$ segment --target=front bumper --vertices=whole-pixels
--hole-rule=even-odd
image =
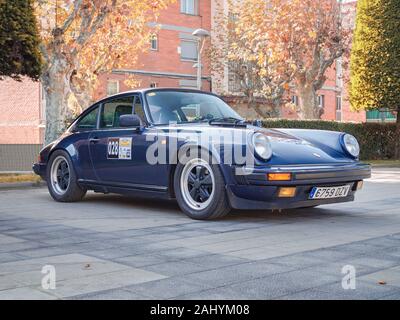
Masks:
[[[234,171],[235,178],[237,183],[226,185],[228,198],[232,207],[238,209],[285,209],[314,206],[324,204],[353,201],[357,188],[357,182],[371,177],[371,170],[369,165],[358,163],[352,164],[325,166],[276,166],[252,169],[248,168],[235,168]],[[351,185],[349,195],[343,198],[323,199],[309,199],[310,192],[313,187],[336,186],[341,186],[344,185]],[[268,173],[278,173],[280,172],[291,173],[293,178],[289,181],[268,181],[267,177]],[[279,187],[296,187],[296,193],[294,197],[288,198],[282,198],[278,197]]]
[[[42,163],[34,163],[32,167],[34,173],[38,175],[44,180],[46,180],[46,165]]]

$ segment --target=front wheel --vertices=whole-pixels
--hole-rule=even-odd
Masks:
[[[227,214],[231,209],[225,191],[225,183],[221,172],[218,166],[211,164],[206,160],[210,157],[202,150],[199,155],[190,157],[187,162],[183,164],[179,162],[175,171],[174,180],[174,188],[177,201],[182,211],[191,218],[200,220],[221,218]]]
[[[72,162],[68,154],[62,150],[56,150],[51,156],[47,166],[47,183],[50,194],[54,200],[61,202],[72,202],[81,200],[85,195],[87,190],[78,185],[77,181],[77,177],[74,170]]]

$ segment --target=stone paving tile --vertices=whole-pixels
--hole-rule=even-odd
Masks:
[[[22,287],[20,288],[15,288],[8,290],[0,290],[0,300],[52,300],[57,299],[57,297],[51,294],[37,289],[26,287]]]
[[[389,268],[385,269],[359,277],[358,279],[371,283],[376,284],[382,281],[383,281],[388,285],[393,286],[400,287],[400,266],[396,266],[398,267]]]
[[[124,287],[124,289],[132,292],[136,294],[145,295],[150,297],[153,299],[169,299],[174,298],[178,296],[200,291],[209,288],[208,284],[202,283],[192,283],[185,280],[187,279],[181,279],[181,277],[172,277],[157,281],[153,281],[136,285]]]
[[[356,285],[356,289],[349,289],[345,290],[342,288],[340,283],[329,284],[314,288],[279,297],[276,299],[289,300],[306,300],[310,299],[315,300],[365,300],[380,299],[400,293],[399,289],[395,287],[374,285],[361,281],[357,281]]]
[[[47,247],[46,245],[40,242],[36,241],[25,241],[21,242],[13,243],[5,245],[0,245],[0,253],[4,253],[6,252],[13,253],[17,253],[22,255],[26,252],[29,254],[28,252],[31,251],[35,252],[44,249],[48,248]]]
[[[0,234],[0,243],[2,246],[17,243],[22,242],[25,240],[10,236]]]
[[[338,278],[328,275],[322,275],[316,276],[314,272],[293,271],[274,274],[247,281],[244,281],[228,285],[221,286],[215,289],[209,290],[188,296],[183,295],[176,298],[189,299],[219,299],[223,297],[230,299],[272,299],[278,297],[287,295],[295,292],[313,288],[320,285],[334,282]]]
[[[163,257],[168,260],[172,260],[188,258],[199,257],[208,255],[210,254],[206,251],[197,250],[185,248],[174,248],[176,249],[165,250],[158,252],[157,255]]]
[[[268,263],[272,263],[275,264],[288,266],[293,267],[300,269],[301,269],[313,266],[325,264],[327,262],[324,259],[315,257],[305,256],[304,253],[296,253],[298,254],[294,254],[285,256],[281,256],[264,260],[260,260],[260,262],[264,261]]]
[[[151,271],[160,273],[167,276],[183,276],[189,274],[197,273],[211,268],[204,266],[185,261],[180,260],[176,261],[163,262],[159,264],[150,265],[145,267],[145,269]]]
[[[113,289],[109,290],[99,291],[97,292],[67,297],[64,299],[73,300],[149,300],[150,297],[130,291],[123,289]]]
[[[66,254],[68,254],[76,252],[76,250],[72,248],[71,248],[56,246],[47,247],[42,244],[35,246],[38,248],[30,248],[26,250],[15,250],[18,254],[25,258],[38,258],[52,256]]]
[[[137,255],[132,255],[114,259],[116,262],[130,266],[135,267],[144,267],[152,265],[164,263],[165,259],[161,257],[154,255],[149,254],[147,255],[141,254]]]
[[[315,258],[327,261],[335,262],[336,261],[354,258],[361,256],[361,254],[352,252],[350,251],[343,251],[331,250],[327,248],[323,250],[317,250],[309,251],[302,254],[305,258],[309,257],[311,258]]]
[[[228,266],[240,264],[249,262],[249,260],[245,259],[238,258],[225,255],[215,254],[211,254],[209,255],[203,256],[199,256],[188,258],[186,258],[182,261],[186,261],[201,265],[202,265],[211,269],[214,269]]]
[[[255,262],[250,262],[250,263],[228,266],[220,268],[189,274],[185,276],[184,279],[193,283],[204,283],[216,287],[229,285],[234,283],[241,282],[274,274],[283,273],[294,269],[287,266]]]
[[[400,291],[397,292],[380,298],[378,299],[380,300],[400,300]]]
[[[20,260],[21,260],[24,258],[17,254],[7,253],[0,253],[0,264],[4,263],[9,262]]]
[[[61,281],[57,283],[57,287],[54,291],[54,294],[61,298],[96,292],[109,289],[114,289],[136,284],[155,281],[166,277],[163,275],[145,270],[134,268],[130,268],[125,270],[77,278]]]

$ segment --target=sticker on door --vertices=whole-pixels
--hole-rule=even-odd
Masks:
[[[107,148],[107,159],[119,159],[130,160],[132,157],[132,138],[130,137],[123,137],[119,138],[110,138],[108,139]]]

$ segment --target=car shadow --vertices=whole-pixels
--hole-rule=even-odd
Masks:
[[[226,216],[217,220],[212,220],[215,222],[221,221],[244,222],[255,222],[259,221],[276,222],[284,222],[299,218],[314,218],[326,219],[334,217],[341,217],[349,214],[344,208],[333,209],[332,206],[325,207],[321,206],[322,207],[281,210],[233,210]],[[122,208],[130,208],[138,210],[151,211],[156,211],[166,215],[166,217],[186,217],[177,204],[176,200],[171,200],[151,198],[136,196],[127,196],[115,194],[99,194],[89,193],[82,202],[94,204],[96,203],[101,204],[117,205]]]

